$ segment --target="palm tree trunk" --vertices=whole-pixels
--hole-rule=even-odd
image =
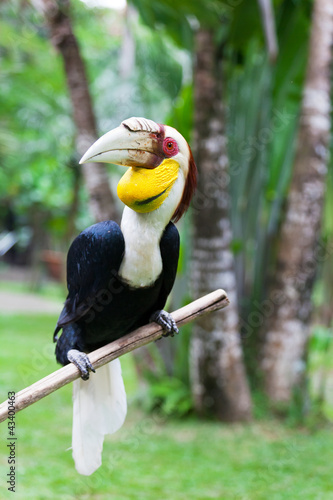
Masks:
[[[272,0],[258,0],[258,3],[261,14],[266,43],[269,59],[271,63],[275,63],[278,55],[278,46],[274,15],[274,11],[272,3]]]
[[[301,113],[294,168],[284,221],[282,225],[279,243],[275,281],[270,294],[274,303],[274,309],[267,323],[261,366],[263,371],[265,390],[272,402],[289,402],[294,388],[302,385],[305,369],[304,359],[308,337],[311,308],[311,296],[318,260],[318,242],[320,234],[322,213],[325,189],[330,131],[330,67],[332,59],[333,25],[333,5],[331,1],[323,0],[315,0],[314,7],[309,56]]]
[[[73,110],[73,118],[77,129],[76,148],[80,158],[97,137],[96,124],[84,64],[75,35],[73,31],[69,14],[70,0],[42,0],[43,11],[49,27],[51,40],[54,46],[60,53],[63,59],[65,73]],[[91,163],[82,165],[85,182],[88,190],[91,211],[96,221],[112,219],[117,221],[118,217],[109,184],[107,172],[105,165],[98,163]]]
[[[225,114],[222,102],[221,83],[221,66],[216,55],[216,48],[211,30],[200,29],[197,34],[196,64],[194,77],[195,87],[195,154],[199,172],[199,181],[197,194],[193,206],[195,232],[192,265],[192,287],[195,298],[217,288],[226,288],[231,303],[227,309],[199,319],[194,327],[190,356],[192,389],[197,411],[202,414],[210,413],[225,421],[241,421],[251,419],[251,400],[243,360],[242,349],[239,332],[236,287],[233,256],[230,247],[232,235],[229,214],[229,200],[227,176],[228,162],[226,147],[226,136],[224,128]]]

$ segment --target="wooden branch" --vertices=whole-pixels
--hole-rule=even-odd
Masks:
[[[161,327],[155,323],[151,323],[132,332],[117,340],[89,353],[89,358],[95,369],[137,348],[147,344],[160,338],[163,332]],[[79,371],[72,363],[63,367],[17,393],[15,397],[15,411],[17,412],[27,407],[60,388],[80,377]],[[207,313],[226,307],[230,303],[224,290],[217,290],[198,299],[178,310],[171,314],[179,327]],[[8,418],[8,399],[0,405],[0,423]]]

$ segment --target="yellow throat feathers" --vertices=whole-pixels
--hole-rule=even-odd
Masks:
[[[169,159],[165,159],[158,167],[151,169],[130,167],[118,183],[117,192],[118,196],[122,202],[135,211],[141,213],[145,213],[150,212],[156,209],[161,205],[168,195],[172,187],[178,176],[179,164],[175,160]]]

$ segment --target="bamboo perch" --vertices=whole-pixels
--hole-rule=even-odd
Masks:
[[[141,327],[117,340],[89,353],[89,358],[95,369],[100,367],[124,354],[158,339],[162,337],[163,331],[161,327],[155,323],[151,323]],[[15,397],[15,411],[17,412],[29,406],[65,385],[80,377],[79,371],[72,363],[61,368],[26,388],[17,393]],[[225,291],[221,290],[217,290],[196,300],[172,313],[172,315],[178,326],[185,324],[207,313],[221,309],[227,306],[229,301]],[[8,418],[8,399],[0,405],[0,423]]]

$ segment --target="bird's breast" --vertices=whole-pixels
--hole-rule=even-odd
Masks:
[[[137,246],[129,245],[125,249],[125,254],[119,270],[119,275],[121,279],[134,288],[140,288],[152,285],[159,277],[162,271],[162,260],[159,247],[155,248],[151,248],[147,252],[147,248],[137,243]]]

